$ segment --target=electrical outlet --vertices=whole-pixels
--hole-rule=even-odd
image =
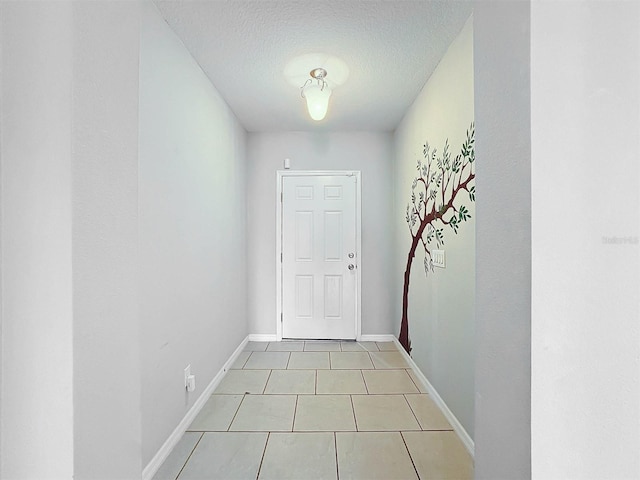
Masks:
[[[192,392],[195,391],[196,385],[195,375],[191,374],[193,375],[189,375],[187,379],[187,387],[186,387],[188,392]]]
[[[189,364],[184,370],[184,385],[185,389],[187,389],[189,384],[189,378],[191,375],[191,365]]]
[[[443,250],[432,250],[431,255],[434,267],[445,268],[446,268],[446,264],[445,251]]]

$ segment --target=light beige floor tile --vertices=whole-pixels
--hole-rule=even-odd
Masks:
[[[368,352],[330,352],[331,369],[373,369],[374,367],[372,363]]]
[[[358,431],[389,431],[412,430],[420,430],[420,426],[416,420],[403,395],[353,395],[352,398],[356,419],[356,424]]]
[[[304,351],[314,352],[318,352],[341,351],[340,341],[305,341]]]
[[[230,431],[292,431],[296,399],[296,395],[246,395],[230,427]]]
[[[400,351],[382,351],[380,352],[371,352],[370,355],[374,365],[376,369],[392,369],[401,368],[403,369],[411,367],[407,362]]]
[[[180,475],[179,480],[228,479],[256,479],[267,440],[267,433],[215,433],[205,433]]]
[[[304,341],[282,341],[280,342],[270,342],[268,346],[266,351],[278,351],[283,352],[303,351],[304,347]]]
[[[426,387],[418,377],[412,369],[407,369],[407,372],[412,379],[414,383],[417,387],[421,394],[422,393],[428,393]]]
[[[433,401],[428,394],[417,394],[415,395],[405,395],[408,402],[423,430],[452,430],[452,427],[437,405]]]
[[[330,369],[329,352],[293,352],[292,351],[287,369]]]
[[[332,480],[337,479],[335,444],[333,433],[273,433],[269,436],[258,480],[298,480],[305,479]]]
[[[317,379],[316,394],[366,394],[367,392],[361,371],[359,370],[318,370],[317,375]]]
[[[249,341],[246,346],[245,345],[244,351],[266,351],[269,342],[257,342]]]
[[[435,478],[445,480],[471,480],[473,476],[473,461],[455,432],[402,432],[403,436],[420,477],[426,479]]]
[[[244,395],[212,395],[205,404],[188,429],[188,431],[227,431],[240,404]]]
[[[244,352],[240,352],[234,363],[232,364],[231,369],[242,369],[247,360],[251,354],[251,352],[249,351],[242,351]]]
[[[377,343],[373,342],[366,342],[345,341],[341,342],[341,350],[345,352],[352,351],[378,351]]]
[[[369,394],[392,394],[415,393],[419,393],[417,388],[405,370],[363,370],[363,375]]]
[[[298,398],[294,426],[294,431],[356,431],[350,395],[300,395]]]
[[[315,394],[316,370],[273,370],[270,376],[265,389],[265,394]]]
[[[397,347],[395,343],[391,341],[387,342],[376,342],[377,346],[380,351],[398,351]]]
[[[247,393],[254,394],[262,394],[268,379],[270,372],[269,370],[229,370],[216,389],[214,393],[219,394],[243,394]]]
[[[154,476],[152,480],[173,480],[177,477],[202,435],[200,432],[186,432],[179,441]]]
[[[290,353],[288,352],[258,352],[254,351],[251,354],[244,367],[246,369],[286,369]]]
[[[363,480],[400,480],[418,479],[406,448],[399,432],[358,432],[354,433],[338,432],[336,438],[339,479],[344,480],[352,479]]]

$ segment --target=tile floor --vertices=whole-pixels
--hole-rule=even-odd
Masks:
[[[252,479],[335,479],[450,479],[462,480],[474,477],[472,459],[446,419],[426,392],[393,342],[367,342],[288,341],[282,342],[249,343],[155,476],[155,480]]]

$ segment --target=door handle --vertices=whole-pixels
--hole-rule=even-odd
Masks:
[[[352,271],[353,269],[354,271],[355,265],[353,264],[349,264],[348,267],[348,269]]]

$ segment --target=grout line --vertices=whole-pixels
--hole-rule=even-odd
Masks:
[[[226,431],[229,432],[229,430],[235,419],[238,413],[241,406],[244,401],[246,394],[244,394],[232,418]]]
[[[249,361],[249,360],[252,356],[254,352],[252,351],[251,351],[248,357],[247,356],[247,360],[244,363],[241,369],[244,370],[246,366]]]
[[[273,370],[269,370],[269,374],[268,376],[261,394],[264,395],[266,391],[266,388],[269,382],[271,375],[271,374]]]
[[[334,436],[334,445],[336,464],[336,475],[337,475],[336,479],[339,480],[340,476],[339,471],[338,449],[337,448],[337,434],[334,430],[333,434]]]
[[[328,352],[329,356],[329,369],[331,370],[333,369],[332,365],[331,356],[331,352]]]
[[[371,363],[374,370],[378,369],[377,368],[375,364],[371,355],[371,352],[367,351],[365,352],[367,353]]]
[[[408,394],[403,394],[403,397],[408,405],[410,409],[420,428],[420,430],[424,431],[424,429],[411,405],[406,396]]]
[[[415,385],[417,389],[419,394],[423,394],[423,393],[419,385],[417,385],[417,384],[413,377],[413,376],[408,372],[413,370],[410,368],[405,368],[405,371],[411,380],[414,385]]]
[[[292,433],[294,431],[295,421],[297,413],[297,409],[298,403],[299,395],[296,395],[296,400],[294,409],[294,413],[292,421],[291,430]]]
[[[200,436],[200,437],[191,451],[188,456],[181,469],[176,477],[176,480],[177,480],[186,466],[194,452],[197,447],[202,439],[204,435],[203,431]]]
[[[248,361],[251,356],[251,354],[254,352],[250,352],[246,359],[243,363],[241,369],[245,369],[244,368],[248,362]]]
[[[267,446],[269,441],[270,435],[271,432],[267,432],[267,437],[263,451],[260,463],[256,476],[256,480],[258,479],[263,463],[266,453]]]
[[[364,386],[365,384],[365,389],[367,393],[365,394],[370,395],[368,388],[368,386],[365,379],[363,370],[360,370],[361,376],[363,380]]]
[[[353,395],[349,395],[351,403],[353,416],[354,416],[355,431],[357,432],[359,431],[357,421],[357,417],[355,412],[355,408],[353,402]]]
[[[406,449],[410,459],[413,467],[418,478],[419,479],[420,479],[420,475],[416,467],[415,463],[413,459],[410,451],[406,443],[406,439],[405,439],[402,431],[399,432],[403,441],[403,443]]]
[[[318,374],[318,373],[318,369],[314,370],[314,395],[317,395]]]
[[[288,352],[287,365],[286,363],[285,370],[289,369],[288,368],[291,356],[291,352]]]

